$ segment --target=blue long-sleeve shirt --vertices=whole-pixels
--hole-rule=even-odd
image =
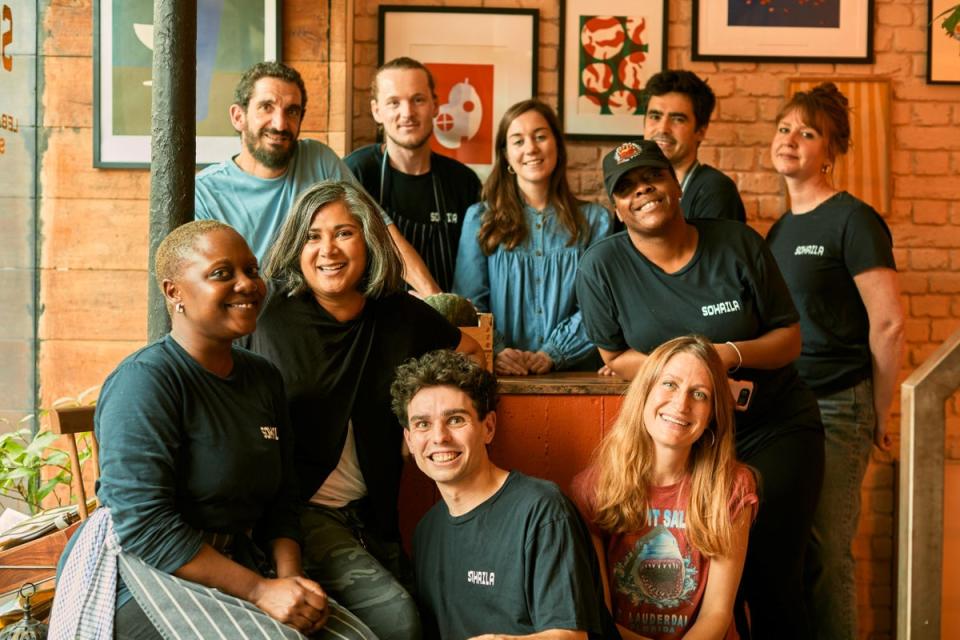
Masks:
[[[523,208],[529,232],[526,241],[512,250],[507,250],[501,245],[489,256],[484,255],[477,238],[486,204],[478,203],[467,210],[460,239],[453,291],[470,299],[480,311],[493,313],[495,322],[494,349],[497,353],[508,347],[529,351],[542,351],[549,355],[557,370],[586,355],[593,346],[584,330],[574,288],[579,261],[588,246],[610,234],[613,221],[608,211],[596,203],[581,203],[580,209],[590,229],[589,238],[582,234],[576,243],[567,247],[570,235],[558,221],[553,205],[540,212],[529,206]]]

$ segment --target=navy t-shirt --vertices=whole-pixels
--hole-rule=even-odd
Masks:
[[[744,204],[734,181],[724,173],[707,164],[698,164],[686,184],[681,199],[681,206],[686,219],[725,219],[734,220],[744,223],[746,219]]]
[[[769,230],[767,242],[779,265],[799,312],[803,343],[802,353],[796,365],[802,377],[817,394],[829,394],[852,386],[872,375],[871,355],[869,348],[869,320],[853,276],[874,268],[896,269],[892,248],[892,237],[886,224],[873,208],[846,192],[839,192],[808,213],[798,215],[788,211]]]
[[[497,493],[464,515],[451,516],[443,500],[437,503],[418,524],[413,541],[417,592],[423,608],[424,638],[462,639],[484,634],[526,635],[551,629],[586,630],[591,638],[615,639],[619,637],[604,603],[598,563],[586,527],[573,505],[554,483],[529,477],[513,470]]]
[[[635,350],[647,354],[667,340],[696,332],[715,342],[752,340],[774,329],[793,325],[799,318],[778,267],[760,235],[745,225],[726,220],[691,220],[698,231],[698,244],[692,259],[676,273],[666,273],[638,251],[625,231],[595,244],[583,257],[577,283],[577,292],[588,334],[598,347],[611,351]],[[731,377],[754,382],[755,388],[749,410],[737,413],[737,445],[741,456],[754,446],[759,446],[775,433],[794,428],[821,428],[815,398],[800,380],[792,364],[771,370],[742,368]]]

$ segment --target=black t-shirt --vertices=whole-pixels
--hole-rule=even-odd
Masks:
[[[384,155],[379,143],[360,148],[343,159],[370,195],[383,207],[403,235],[418,252],[443,291],[450,291],[464,215],[469,206],[479,201],[481,185],[477,176],[467,165],[437,153],[431,153],[431,171],[422,175],[405,174],[391,167],[389,162],[384,163]]]
[[[779,265],[799,312],[803,341],[802,353],[796,365],[801,377],[819,394],[829,394],[852,386],[872,375],[868,316],[853,277],[872,268],[896,268],[892,250],[892,237],[886,224],[873,208],[846,192],[840,192],[809,212],[799,215],[788,212],[775,223],[768,233],[767,242]]]
[[[631,349],[647,354],[664,342],[680,335],[698,333],[715,342],[749,340],[798,321],[798,316],[777,265],[760,235],[745,225],[725,220],[692,220],[699,233],[697,250],[687,265],[670,275],[645,258],[635,247],[625,231],[593,245],[582,259],[577,281],[577,293],[588,335],[598,347],[612,351]],[[772,370],[741,368],[731,377],[754,382],[755,388],[749,410],[736,413],[738,450],[742,457],[778,433],[792,428],[821,428],[815,397],[799,378],[792,364]]]
[[[684,188],[681,200],[681,206],[686,219],[726,219],[738,221],[742,223],[746,221],[745,209],[741,197],[733,180],[720,171],[706,164],[697,164],[692,175]]]
[[[390,389],[396,367],[406,360],[436,349],[457,347],[462,333],[429,305],[406,293],[388,294],[379,299],[368,298],[359,317],[343,322],[337,321],[318,304],[310,292],[291,297],[278,293],[274,286],[258,320],[257,330],[250,339],[251,349],[272,361],[282,374],[297,446],[294,455],[301,499],[309,499],[337,465],[346,439],[348,419],[353,425],[357,456],[380,532],[387,537],[399,538],[397,507],[402,460],[401,456],[402,428],[390,407]]]
[[[483,634],[526,635],[550,629],[584,630],[593,638],[619,638],[604,603],[598,563],[587,530],[575,508],[554,483],[529,477],[513,470],[496,494],[464,515],[453,517],[442,500],[433,506],[417,526],[413,541],[417,592],[424,609],[424,638],[463,639]]]

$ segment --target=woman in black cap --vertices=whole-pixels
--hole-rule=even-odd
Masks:
[[[655,143],[643,140],[619,145],[603,161],[605,186],[626,231],[599,242],[585,254],[577,281],[577,292],[588,334],[597,345],[610,373],[632,379],[650,352],[665,341],[692,332],[709,338],[727,369],[736,407],[736,445],[738,457],[758,470],[761,500],[757,520],[752,531],[740,596],[748,602],[753,637],[810,638],[802,586],[803,556],[823,477],[823,432],[816,400],[798,376],[791,362],[799,355],[801,343],[797,312],[774,260],[761,237],[747,226],[723,220],[685,220],[680,205],[681,190],[671,166]],[[747,632],[742,615],[737,627]]]

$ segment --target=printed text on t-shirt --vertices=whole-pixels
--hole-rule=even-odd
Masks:
[[[471,571],[473,570],[467,572],[467,579],[468,583],[484,586],[495,586],[495,572],[481,571]]]
[[[721,314],[730,313],[741,310],[741,306],[738,300],[734,300],[730,301],[725,301],[715,304],[701,306],[703,317]]]

